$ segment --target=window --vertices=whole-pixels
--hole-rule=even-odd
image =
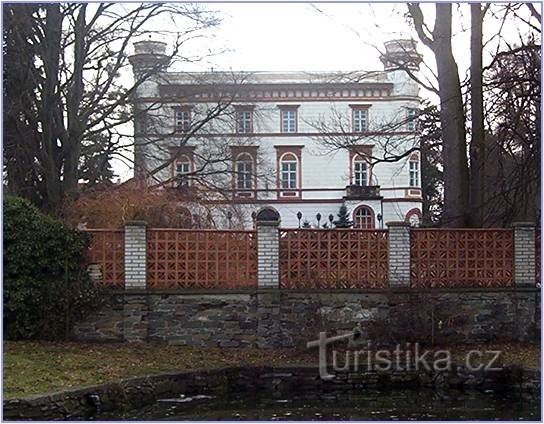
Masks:
[[[186,156],[182,156],[180,159],[175,162],[175,176],[178,186],[186,187],[190,185],[190,182],[188,174],[190,173],[192,168],[190,159]]]
[[[253,188],[253,159],[250,155],[246,153],[241,153],[236,160],[236,188],[240,190],[247,190]]]
[[[412,156],[409,161],[409,183],[410,187],[418,187],[420,184],[419,179],[420,181],[419,172],[419,159],[417,155],[416,156]]]
[[[298,162],[296,156],[290,153],[285,153],[282,157],[280,161],[281,173],[281,188],[286,189],[293,189],[297,188],[297,170]]]
[[[181,133],[188,132],[190,128],[191,124],[191,110],[187,108],[176,108],[175,111],[175,132]]]
[[[293,108],[286,108],[281,110],[281,133],[293,133],[297,132],[297,110]]]
[[[237,110],[236,113],[236,129],[237,133],[253,133],[253,112],[250,110]]]
[[[407,110],[407,130],[410,131],[416,131],[417,127],[417,116],[418,112],[417,109],[416,109],[411,108]]]
[[[355,210],[353,215],[354,227],[360,229],[373,229],[375,226],[374,218],[374,214],[371,208],[366,206],[360,206]]]
[[[362,156],[357,155],[354,159],[353,164],[353,184],[360,186],[367,186],[369,181],[368,170],[368,164]]]
[[[421,215],[422,217],[421,212],[419,209],[415,208],[413,209],[412,209],[407,213],[405,218],[405,222],[409,223],[412,227],[420,227]]]
[[[353,108],[352,112],[353,128],[353,132],[358,133],[367,131],[368,125],[368,110],[365,108]]]

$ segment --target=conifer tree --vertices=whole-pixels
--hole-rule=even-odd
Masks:
[[[353,226],[353,222],[349,219],[349,216],[347,208],[345,204],[344,204],[340,207],[338,215],[338,220],[334,221],[334,225],[338,228],[350,228]]]

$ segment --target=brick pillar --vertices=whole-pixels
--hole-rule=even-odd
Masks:
[[[123,333],[124,339],[128,342],[142,342],[147,338],[148,328],[148,322],[147,317],[148,311],[146,294],[137,292],[139,290],[146,290],[146,222],[142,221],[126,221],[125,226],[125,291],[123,307]]]
[[[514,281],[517,286],[534,286],[536,282],[535,245],[535,224],[528,222],[513,223],[514,233]]]
[[[279,213],[274,209],[270,207],[265,207],[258,212],[256,217],[257,237],[258,273],[258,288],[279,288],[279,228],[280,222]]]
[[[125,263],[124,267],[125,273],[125,290],[138,289],[146,290],[146,223],[143,221],[127,221],[125,225]]]
[[[386,222],[389,231],[388,236],[388,259],[389,285],[399,287],[410,287],[410,224],[405,222]]]

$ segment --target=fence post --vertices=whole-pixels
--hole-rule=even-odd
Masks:
[[[128,342],[142,342],[147,338],[148,332],[148,310],[147,295],[138,291],[146,290],[146,222],[142,221],[127,221],[125,224],[125,292],[123,304],[123,333],[124,339]]]
[[[410,287],[410,224],[405,222],[400,221],[398,222],[390,222],[386,223],[389,231],[388,238],[388,265],[389,285],[397,287]]]
[[[125,290],[138,289],[146,289],[146,221],[126,221],[125,226],[124,238],[125,244],[125,262],[124,266],[125,274]]]
[[[536,233],[535,228],[535,224],[530,222],[518,222],[512,224],[514,231],[514,282],[516,286],[534,286],[536,282],[536,268],[535,257],[536,253],[535,248],[535,239]]]
[[[260,210],[256,216],[257,240],[258,274],[258,288],[279,288],[279,235],[280,215],[274,208],[266,207]]]

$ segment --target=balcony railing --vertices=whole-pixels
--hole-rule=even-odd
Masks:
[[[380,186],[363,186],[354,184],[346,186],[346,193],[345,200],[360,200],[380,198]]]

